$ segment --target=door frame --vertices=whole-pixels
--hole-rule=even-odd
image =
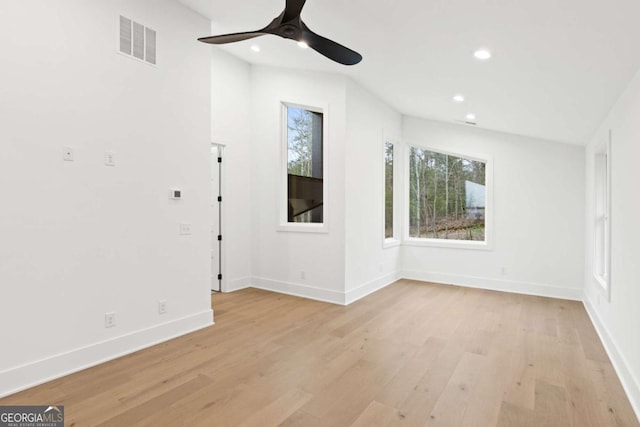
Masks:
[[[217,148],[218,152],[218,158],[224,159],[220,162],[215,161],[213,155],[210,156],[210,168],[218,167],[219,178],[218,182],[219,186],[219,190],[218,194],[221,198],[221,203],[214,200],[210,201],[218,204],[218,216],[219,226],[218,233],[222,236],[222,240],[218,241],[219,245],[219,262],[218,274],[222,274],[222,279],[218,281],[219,288],[214,290],[214,280],[211,281],[211,291],[227,292],[226,285],[227,279],[225,274],[227,270],[226,265],[226,247],[225,206],[226,206],[225,199],[225,169],[224,152],[226,145],[218,143],[212,141],[210,145],[210,154],[213,154],[213,150]],[[210,271],[214,272],[212,264]],[[215,223],[210,225],[215,228]],[[211,178],[208,183],[211,184]],[[210,257],[211,261],[214,262],[212,258]],[[209,193],[211,195],[211,188]]]

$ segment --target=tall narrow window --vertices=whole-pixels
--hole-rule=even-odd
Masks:
[[[477,160],[443,153],[417,147],[410,147],[409,158],[409,237],[419,239],[432,239],[466,241],[485,241],[487,188],[486,187],[486,161]]]
[[[610,179],[609,160],[608,144],[599,151],[595,153],[594,160],[594,215],[595,219],[594,230],[594,258],[593,262],[594,276],[607,294],[609,293],[610,277],[610,199],[609,181]]]
[[[287,223],[323,223],[324,180],[323,173],[323,113],[294,106],[286,105],[287,177]]]
[[[385,196],[384,225],[384,233],[385,239],[394,239],[394,216],[393,218],[394,205],[394,144],[390,142],[385,142],[384,149],[385,188],[384,192]]]

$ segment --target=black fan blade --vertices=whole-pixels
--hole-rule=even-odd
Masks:
[[[214,44],[223,44],[241,41],[269,34],[261,31],[253,31],[251,32],[247,32],[219,35],[199,38],[198,40],[205,43]]]
[[[301,12],[306,0],[286,0],[286,4],[282,20],[283,23],[288,22],[297,17],[300,16]]]
[[[300,41],[305,42],[308,46],[330,59],[344,65],[354,65],[358,63],[362,60],[362,56],[358,53],[327,38],[321,36],[313,32],[302,22],[302,36]]]

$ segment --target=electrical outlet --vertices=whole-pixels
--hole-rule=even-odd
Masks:
[[[63,160],[66,161],[74,161],[74,151],[72,147],[68,146],[64,146],[63,149]]]
[[[105,313],[105,328],[111,328],[116,326],[116,321],[115,317],[116,313],[114,312],[107,312],[109,313]]]
[[[305,280],[306,278],[306,274],[304,270],[301,270],[299,274],[300,278],[300,279]]]
[[[115,157],[115,153],[113,152],[107,151],[106,153],[105,151],[104,162],[106,166],[114,167],[116,166]]]
[[[162,315],[167,313],[167,304],[166,300],[162,300],[158,302],[158,312],[161,316]]]
[[[190,235],[192,234],[192,230],[191,225],[190,223],[180,223],[179,230],[179,234],[182,235]]]
[[[506,267],[502,267],[501,269],[501,273],[502,275],[506,275],[507,274],[507,270]]]

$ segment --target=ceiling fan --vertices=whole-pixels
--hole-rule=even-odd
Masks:
[[[286,5],[283,12],[264,28],[254,31],[219,35],[199,38],[198,40],[205,43],[216,44],[223,44],[241,41],[269,34],[276,35],[285,38],[302,42],[321,54],[334,61],[346,65],[354,65],[358,63],[362,60],[362,56],[358,53],[327,38],[320,36],[309,29],[302,20],[300,16],[301,12],[306,0],[286,0]]]

